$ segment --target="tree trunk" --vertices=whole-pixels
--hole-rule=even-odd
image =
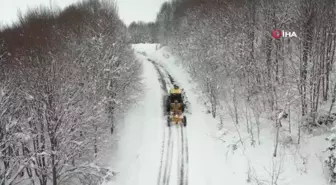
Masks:
[[[281,124],[280,120],[276,119],[276,131],[275,146],[273,156],[274,157],[278,156],[277,155],[277,151],[279,140],[279,136],[280,124]]]
[[[97,134],[95,134],[94,149],[94,156],[96,159],[98,152],[98,143]],[[99,127],[95,126],[95,133],[97,133],[98,128]]]
[[[336,100],[336,83],[335,81],[334,88],[334,89],[332,97],[332,102],[329,109],[327,121],[328,120],[330,119],[330,114],[331,116],[332,109]]]
[[[57,145],[55,136],[52,135],[50,139],[51,145],[51,155],[52,171],[52,175],[53,185],[57,185],[57,169],[56,167],[57,165],[55,161],[56,161],[56,157],[54,153],[55,153],[57,149]]]

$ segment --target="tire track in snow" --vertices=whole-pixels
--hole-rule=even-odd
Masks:
[[[179,154],[180,152],[179,159],[179,166],[178,170],[179,178],[177,184],[180,185],[187,185],[188,183],[188,147],[185,127],[184,126],[180,124],[177,128],[178,133],[179,147]]]
[[[163,181],[162,185],[169,185],[171,169],[172,165],[174,146],[174,141],[172,140],[171,133],[171,128],[169,128],[168,147],[167,145],[166,156],[166,160],[164,172],[163,177]]]
[[[174,141],[172,137],[171,138],[172,132],[172,127],[164,128],[164,135],[162,147],[161,160],[159,173],[158,178],[158,185],[169,185],[172,163],[173,163]],[[178,124],[176,130],[176,139],[178,143],[178,154],[179,152],[178,159],[178,176],[179,176],[177,184],[182,185],[188,185],[188,168],[189,160],[188,147],[188,143],[186,131],[185,127],[181,124]],[[175,84],[175,80],[172,77],[168,72],[163,66],[158,64],[154,61],[150,59],[147,60],[152,63],[156,69],[159,75],[159,79],[162,85],[161,87],[165,94],[168,92],[168,83],[171,85]],[[167,75],[169,82],[165,82],[165,77],[162,73],[163,70],[166,76]],[[167,130],[168,128],[168,136],[166,136]],[[163,100],[165,103],[165,99],[163,96]],[[165,105],[164,108],[165,110]]]
[[[162,148],[161,157],[160,167],[159,172],[157,185],[169,185],[170,179],[171,170],[172,166],[173,155],[174,149],[174,141],[172,138],[172,130],[169,126],[169,128],[165,128]]]
[[[178,158],[179,162],[178,169],[177,168],[179,177],[178,180],[178,182],[176,182],[180,185],[183,185],[184,181],[184,175],[183,171],[184,167],[184,155],[183,146],[183,142],[182,125],[178,125],[177,129],[178,133],[179,147],[179,160]]]
[[[160,166],[158,178],[158,182],[157,183],[158,185],[163,184],[162,180],[163,176],[162,178],[162,172],[165,170],[166,166],[165,164],[164,166],[165,155],[164,155],[166,151],[168,146],[165,146],[169,144],[167,142],[169,139],[170,138],[166,139],[166,135],[167,133],[166,129],[164,129],[164,133],[162,143],[161,155]],[[168,136],[169,138],[169,135]]]
[[[168,91],[168,87],[166,82],[164,76],[158,66],[155,62],[156,61],[150,60],[152,59],[147,59],[148,61],[152,63],[156,70],[159,76],[159,79],[158,80],[160,81],[161,87],[162,90],[164,95],[163,94],[162,100],[163,110],[163,114],[166,115],[166,98],[165,94],[166,95]]]
[[[178,133],[178,138],[177,138],[180,143],[179,152],[180,153],[179,158],[179,170],[178,168],[179,175],[178,184],[181,185],[188,185],[188,167],[189,163],[188,144],[186,129],[182,124],[179,124],[177,129]],[[162,65],[161,67],[165,72],[169,79],[171,85],[175,84],[175,80],[172,77],[168,72]]]
[[[172,131],[170,127],[168,128],[168,132],[167,134],[167,129],[165,126],[164,131],[164,135],[162,147],[161,158],[158,180],[157,184],[160,185],[169,185],[172,163],[174,143],[171,136],[172,135]],[[164,94],[168,92],[168,89],[167,84],[161,71],[154,61],[149,59],[148,59],[154,66],[159,76],[159,80],[161,84],[161,87],[164,92]],[[163,95],[163,106],[164,110],[163,110],[165,113],[165,98]]]
[[[185,127],[181,124],[179,124],[177,129],[178,133],[178,138],[177,138],[180,144],[179,151],[180,154],[178,159],[179,161],[179,170],[178,168],[179,175],[178,184],[181,185],[188,185],[188,164],[189,166],[188,142],[187,135]],[[169,79],[170,83],[171,86],[176,83],[174,79],[165,68],[161,65],[160,64],[160,68],[164,71],[166,75]],[[153,60],[152,62],[153,64],[157,66],[159,64],[156,64]]]
[[[188,145],[187,130],[181,124],[181,128],[182,146],[182,165],[184,166],[181,166],[181,174],[182,178],[180,179],[183,179],[183,183],[179,185],[188,185],[188,170],[189,162]]]

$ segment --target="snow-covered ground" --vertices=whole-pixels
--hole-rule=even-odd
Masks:
[[[164,125],[160,124],[163,122],[163,115],[160,109],[161,105],[161,91],[159,82],[156,77],[156,72],[152,64],[148,62],[143,62],[143,82],[145,85],[145,93],[140,101],[129,111],[128,116],[118,124],[123,126],[118,134],[119,140],[116,148],[117,152],[110,162],[114,170],[119,174],[116,182],[110,182],[110,184],[130,185],[141,184],[155,184],[156,180],[157,169],[159,168],[160,155],[161,141]]]
[[[323,169],[324,154],[322,152],[327,146],[324,135],[311,137],[304,136],[299,147],[293,144],[280,145],[277,157],[273,158],[275,131],[270,121],[264,120],[261,125],[260,144],[251,145],[251,139],[244,126],[237,129],[229,117],[224,119],[224,129],[218,131],[219,120],[212,118],[211,114],[206,113],[207,109],[202,101],[201,94],[197,89],[196,85],[190,78],[188,74],[178,63],[178,58],[171,55],[167,48],[160,48],[154,44],[138,44],[133,47],[143,64],[143,72],[145,91],[142,101],[135,105],[123,122],[124,127],[120,133],[120,138],[116,154],[112,157],[111,165],[118,174],[117,178],[107,185],[159,185],[158,180],[161,158],[162,147],[166,146],[163,141],[167,141],[167,128],[162,108],[162,91],[159,80],[159,75],[152,63],[147,60],[148,58],[159,64],[161,69],[165,69],[185,91],[191,106],[191,114],[188,114],[188,126],[183,130],[186,134],[188,149],[188,161],[186,171],[189,185],[219,185],[226,184],[243,185],[247,184],[272,185],[321,185],[328,184]],[[172,128],[173,158],[169,185],[178,184],[179,165],[178,136],[177,128]],[[287,138],[297,139],[294,129],[290,135],[286,130],[281,130],[280,141],[284,143]],[[240,141],[242,137],[243,147]]]

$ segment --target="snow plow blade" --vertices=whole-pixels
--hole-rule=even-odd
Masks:
[[[187,120],[186,116],[182,115],[178,115],[176,114],[174,115],[169,115],[167,118],[167,126],[169,127],[173,124],[177,125],[178,124],[183,124],[184,128],[187,124]]]

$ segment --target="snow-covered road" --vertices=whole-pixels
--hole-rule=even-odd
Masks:
[[[174,125],[171,127],[166,127],[164,130],[164,136],[163,140],[161,157],[159,173],[158,178],[158,185],[170,185],[170,179],[177,179],[179,185],[188,185],[188,145],[187,136],[185,128],[181,125]],[[166,94],[174,82],[174,80],[165,69],[160,66],[155,61],[148,59],[154,66],[159,76],[159,81],[161,82],[161,86],[163,90],[163,95]],[[164,95],[163,97],[163,102],[165,100]],[[177,170],[172,171],[172,168]]]
[[[155,61],[155,55],[151,56],[151,53],[155,52],[153,45],[139,45],[135,47],[138,57],[143,64],[143,82],[146,86],[142,100],[130,110],[123,123],[124,127],[119,134],[120,138],[116,154],[113,158],[111,162],[118,174],[115,180],[108,183],[110,185],[175,185],[200,184],[204,185],[213,184],[215,173],[211,170],[218,162],[213,155],[214,146],[209,143],[209,127],[205,125],[211,117],[198,108],[196,98],[191,91],[188,81],[185,76],[177,77],[173,75],[168,67],[159,60]],[[188,122],[187,128],[180,125],[173,125],[168,128],[163,108],[164,95],[172,87],[172,83],[176,83],[185,89],[190,105],[188,109],[194,111],[190,114],[187,114]]]
[[[184,167],[174,167],[170,178],[172,179],[170,185],[181,185],[179,173],[183,173],[179,170],[183,170],[185,180],[183,184],[201,185],[222,184],[225,178],[229,183],[232,177],[234,177],[232,173],[226,173],[225,168],[225,158],[222,154],[218,152],[218,149],[223,147],[222,143],[217,139],[211,136],[215,136],[217,131],[216,126],[216,121],[211,115],[206,113],[205,107],[200,103],[197,92],[194,92],[194,85],[186,72],[174,63],[165,58],[170,58],[166,54],[156,50],[155,45],[138,45],[134,48],[140,52],[144,52],[148,55],[145,57],[155,65],[162,74],[158,76],[163,76],[166,84],[170,87],[166,89],[166,93],[171,88],[173,83],[177,84],[185,90],[188,101],[189,102],[187,118],[187,127],[184,128],[184,143],[188,146],[185,147],[187,154],[184,154],[186,162]],[[174,162],[179,161],[179,157],[173,157]],[[173,141],[182,141],[178,137]],[[183,154],[179,154],[180,157]],[[161,123],[165,124],[166,122]]]
[[[182,125],[175,125],[172,127],[168,127],[165,129],[163,142],[162,147],[161,159],[159,172],[157,185],[167,185],[171,184],[186,185],[188,184],[188,150],[187,139],[185,129]],[[175,180],[177,182],[170,182]]]

